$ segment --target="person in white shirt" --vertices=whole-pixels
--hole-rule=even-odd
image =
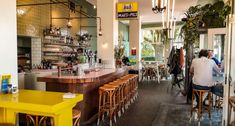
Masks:
[[[197,58],[193,59],[190,70],[190,72],[193,76],[192,80],[193,84],[192,88],[194,89],[203,90],[210,90],[213,85],[214,85],[215,81],[213,81],[213,70],[219,73],[222,73],[219,71],[221,71],[220,69],[212,59],[209,59],[207,58],[208,54],[208,50],[207,50],[204,49],[199,52],[199,58]],[[198,96],[196,96],[196,100],[198,101]],[[204,102],[205,97],[204,95],[203,100]]]
[[[193,59],[190,70],[190,74],[191,72],[193,75],[193,80],[194,88],[203,89],[201,90],[205,89],[205,90],[210,88],[214,84],[213,77],[213,70],[217,71],[215,72],[222,73],[219,71],[221,71],[220,69],[212,59],[208,59],[207,57],[208,55],[208,51],[203,49],[199,53],[199,58],[197,58]]]

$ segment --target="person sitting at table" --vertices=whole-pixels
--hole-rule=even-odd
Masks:
[[[221,62],[220,64],[219,60],[215,57],[214,56],[213,50],[208,50],[208,58],[213,60],[216,64],[216,65],[220,66]]]
[[[199,53],[199,58],[197,58],[193,59],[192,64],[190,69],[190,73],[193,75],[192,82],[193,80],[193,84],[192,88],[194,89],[203,90],[210,90],[214,83],[213,78],[213,70],[214,70],[219,73],[222,73],[219,71],[221,71],[220,69],[212,59],[208,59],[207,57],[208,55],[208,51],[204,49],[202,49]],[[200,100],[199,99],[197,95],[196,97],[196,101]],[[203,102],[206,97],[204,95],[203,100]],[[197,104],[198,106],[198,101]]]

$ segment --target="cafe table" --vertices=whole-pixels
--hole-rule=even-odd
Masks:
[[[76,94],[74,98],[66,98],[68,99],[63,98],[64,93],[33,90],[19,90],[19,92],[14,94],[0,94],[0,124],[5,123],[16,124],[16,114],[19,113],[23,113],[28,114],[46,116],[51,117],[55,120],[54,121],[55,126],[72,126],[72,108],[79,102],[83,100],[83,95],[81,94]]]

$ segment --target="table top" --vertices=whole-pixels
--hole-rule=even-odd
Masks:
[[[83,95],[81,94],[76,94],[75,98],[68,99],[64,99],[63,97],[64,93],[54,92],[43,91],[33,90],[19,90],[19,92],[15,94],[0,94],[0,107],[6,108],[19,109],[31,111],[43,111],[51,113],[53,113],[59,110],[69,106],[74,105],[78,102],[82,101],[83,99]]]

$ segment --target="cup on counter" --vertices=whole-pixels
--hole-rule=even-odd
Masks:
[[[15,85],[13,85],[12,88],[12,93],[14,94],[18,92],[18,87]]]

